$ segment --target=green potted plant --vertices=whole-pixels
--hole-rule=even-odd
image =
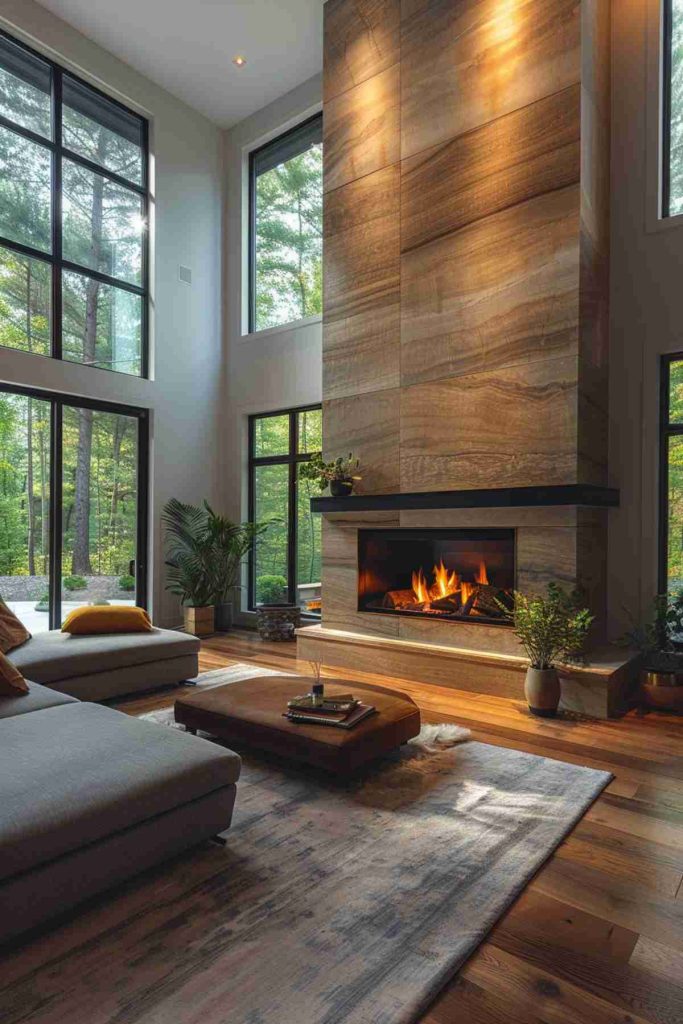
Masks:
[[[558,662],[576,657],[582,649],[594,617],[587,608],[580,608],[576,594],[568,594],[555,584],[549,584],[546,596],[528,596],[518,591],[514,591],[514,603],[511,610],[500,602],[500,607],[513,624],[513,628],[530,661],[525,680],[525,694],[531,713],[543,717],[552,717],[556,714],[561,695],[561,688],[556,666]]]
[[[349,453],[348,457],[340,457],[329,462],[324,461],[322,453],[318,452],[313,455],[311,459],[301,464],[299,472],[300,478],[315,481],[322,492],[328,485],[332,496],[347,496],[353,492],[354,483],[363,478],[358,474],[359,460]]]
[[[214,606],[215,584],[214,567],[215,545],[207,527],[207,510],[171,498],[164,507],[162,518],[166,531],[166,547],[167,589],[182,600],[185,630],[198,636],[206,636],[214,631]]]
[[[240,588],[241,569],[245,558],[252,549],[258,537],[264,533],[270,524],[270,520],[259,523],[235,523],[228,519],[215,513],[205,501],[204,505],[207,515],[207,528],[212,548],[213,601],[215,606],[215,628],[221,632],[231,629],[233,617],[233,606],[231,598],[235,590]]]
[[[618,642],[621,646],[634,647],[642,654],[642,666],[640,677],[640,688],[643,701],[648,706],[669,709],[683,709],[683,654],[677,647],[683,634],[683,589],[675,593],[657,595],[653,600],[648,616],[643,624],[634,622]]]

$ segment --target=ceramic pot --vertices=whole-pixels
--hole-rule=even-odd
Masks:
[[[350,495],[353,491],[353,479],[334,479],[330,481],[330,492],[332,496],[338,497]]]
[[[186,632],[191,633],[197,636],[207,636],[214,632],[214,606],[185,606],[183,610],[184,614],[184,627]]]
[[[222,632],[227,632],[232,628],[233,622],[233,606],[232,602],[225,602],[215,606],[215,630]]]
[[[561,695],[561,688],[559,678],[556,669],[537,669],[529,666],[526,674],[524,691],[531,713],[541,717],[552,717],[556,715]]]
[[[643,670],[640,674],[640,690],[643,703],[652,708],[679,712],[683,711],[683,674],[675,671]]]

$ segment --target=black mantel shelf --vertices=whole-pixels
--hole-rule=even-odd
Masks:
[[[587,484],[459,490],[432,492],[414,492],[334,497],[328,496],[311,498],[311,511],[324,513],[339,512],[362,512],[373,511],[478,508],[578,506],[606,508],[619,506],[619,489]]]

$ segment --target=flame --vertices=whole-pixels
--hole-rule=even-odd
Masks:
[[[478,572],[475,576],[475,581],[480,585],[489,585],[489,579],[488,581],[486,566],[483,560],[480,563]]]
[[[460,592],[461,596],[461,604],[464,606],[467,602],[474,592],[476,588],[475,584],[464,581],[461,584]]]
[[[433,571],[435,583],[430,592],[432,598],[446,597],[456,592],[459,588],[459,577],[456,571],[450,572],[446,569],[442,559],[440,565],[433,567]]]
[[[412,572],[412,586],[417,602],[428,604],[430,599],[430,593],[422,568],[420,568],[418,573]]]

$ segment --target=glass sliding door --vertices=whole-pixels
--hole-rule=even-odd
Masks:
[[[49,629],[50,486],[50,432],[51,404],[26,395],[0,392],[0,595],[31,632],[36,633]]]
[[[81,407],[65,406],[62,413],[61,602],[62,620],[74,608],[83,604],[135,604],[138,522],[138,423],[135,417]]]
[[[0,594],[32,633],[59,627],[70,610],[84,604],[146,604],[147,494],[147,416],[144,411],[85,400],[71,400],[55,395],[8,387],[0,390]]]

